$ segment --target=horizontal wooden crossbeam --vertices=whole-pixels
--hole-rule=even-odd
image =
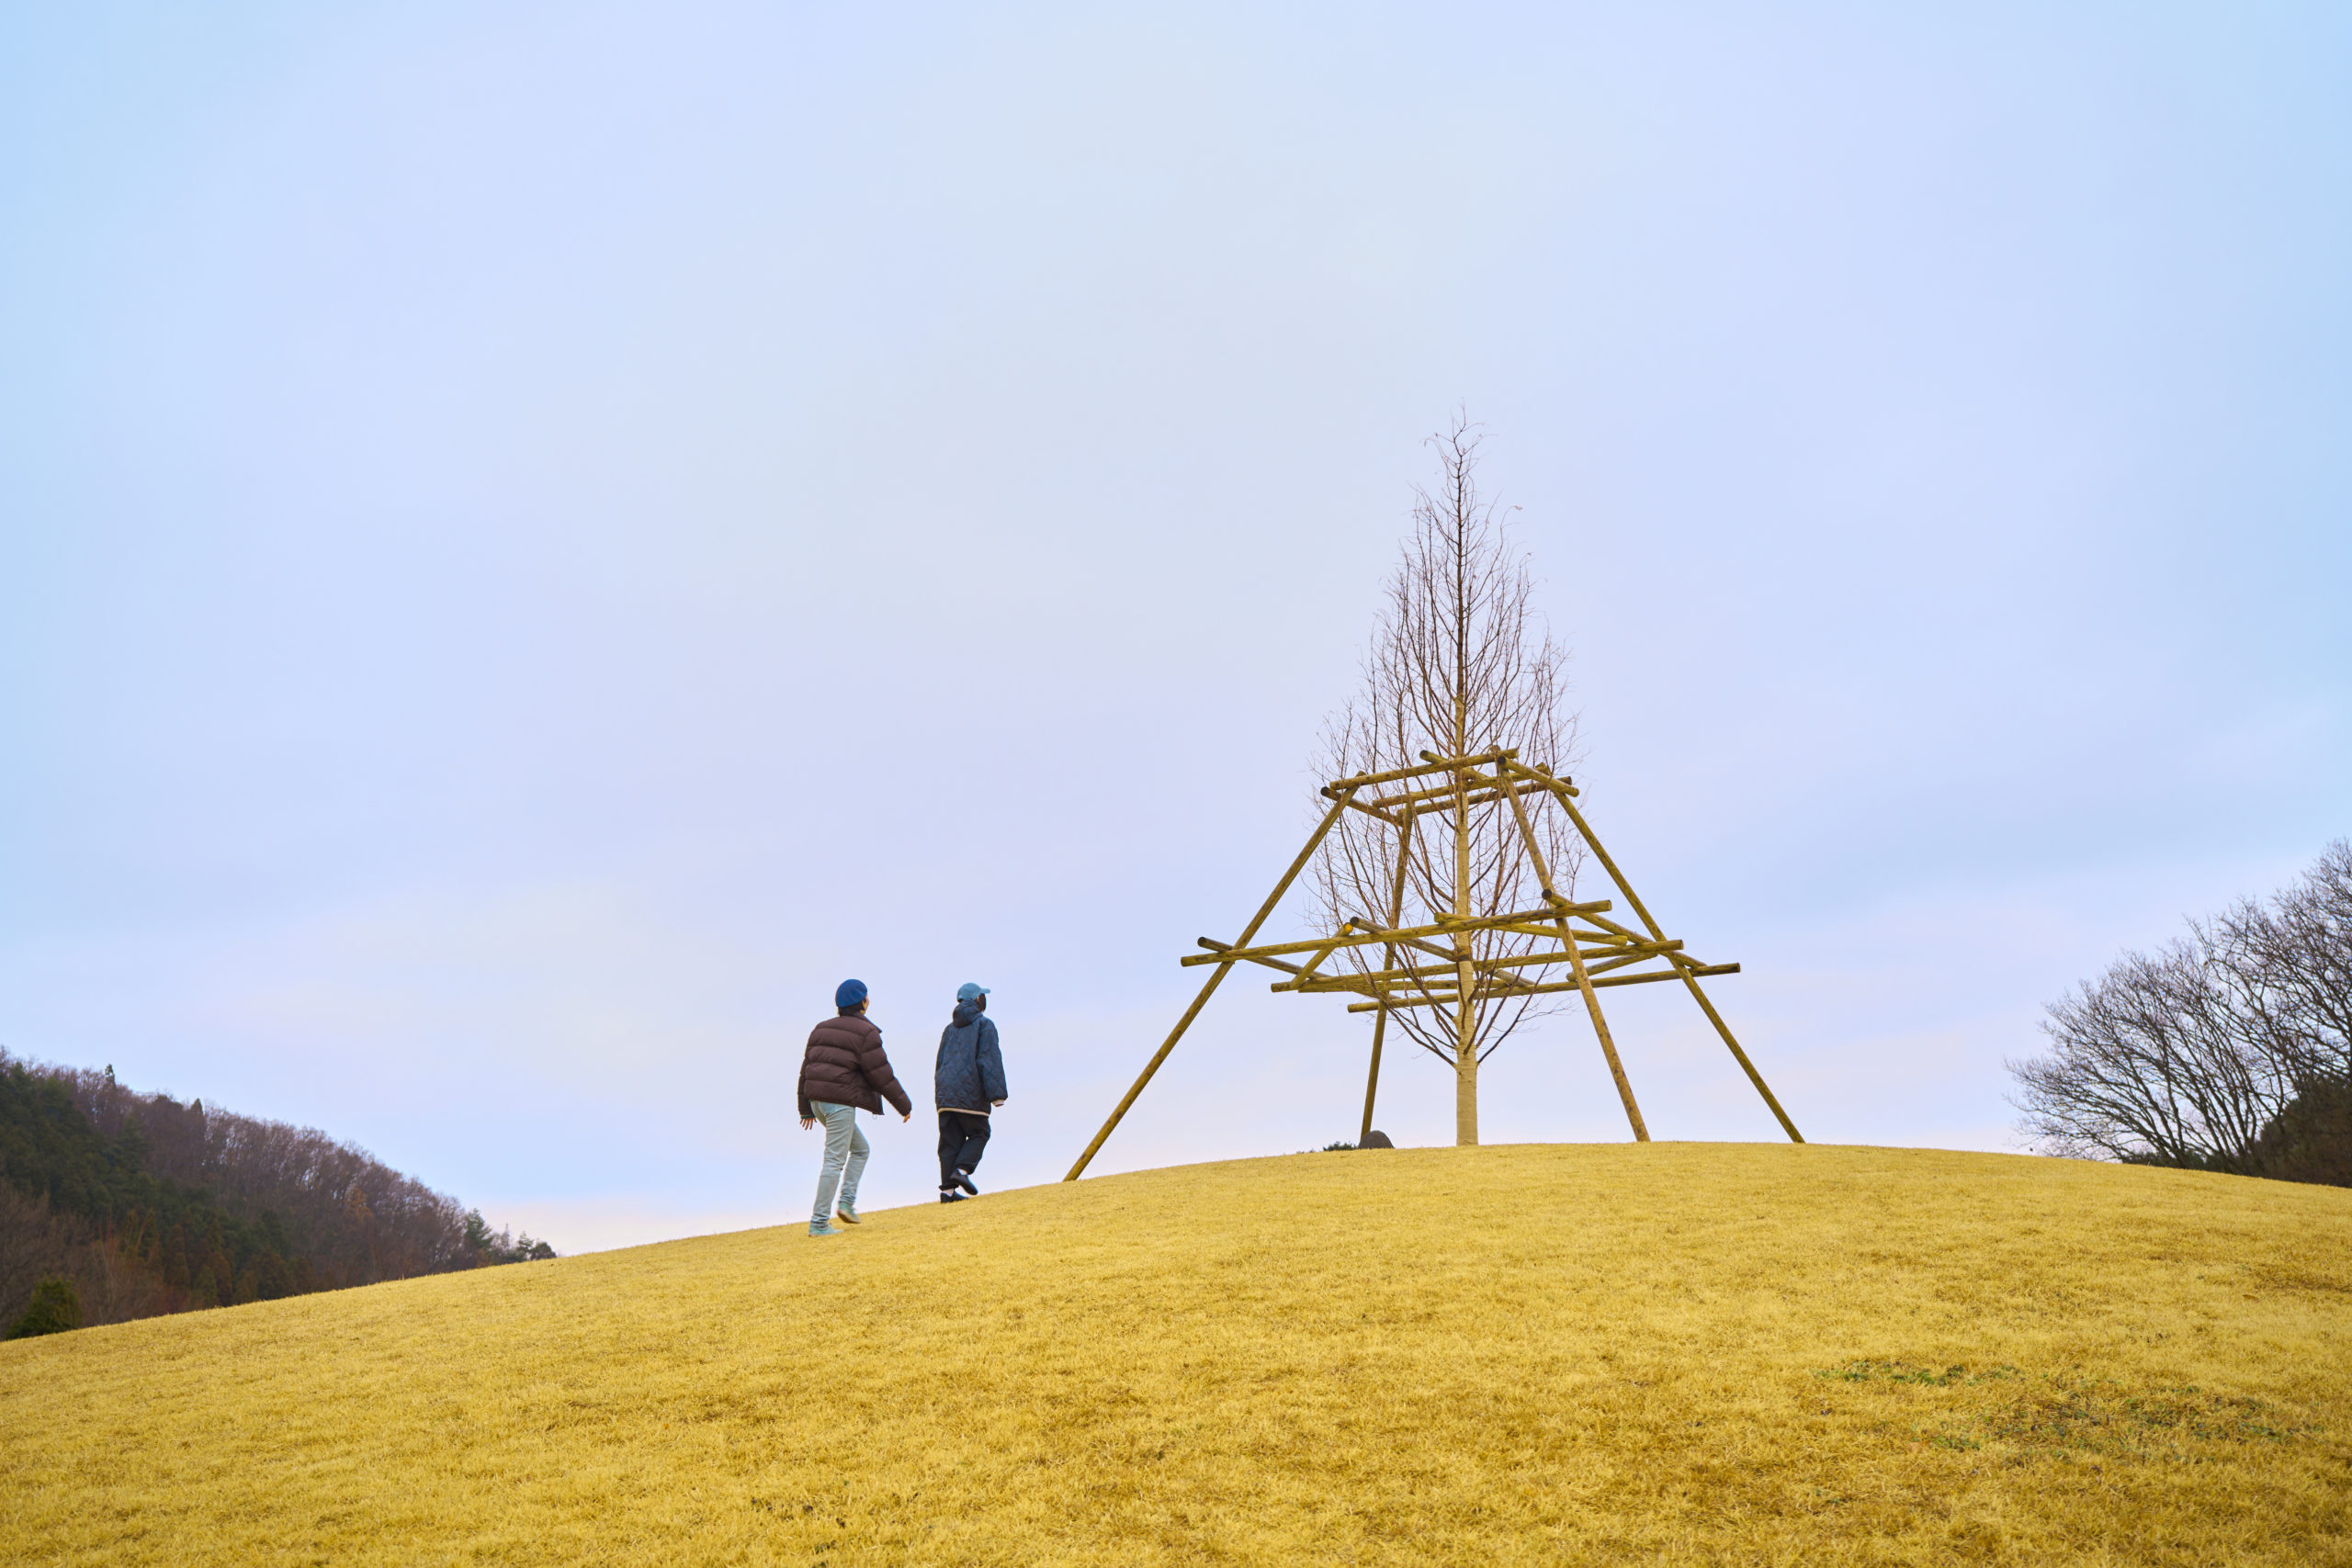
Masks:
[[[1349,975],[1311,975],[1293,967],[1298,978],[1271,984],[1272,991],[1311,993],[1348,989],[1367,990],[1391,981],[1401,983],[1454,974],[1460,958],[1439,950],[1442,963]],[[1643,944],[1635,951],[1619,945],[1582,947],[1578,950],[1596,974],[1682,949],[1681,941]],[[1569,963],[1568,953],[1564,949],[1470,960],[1475,972],[1482,975],[1500,971]]]
[[[1678,980],[1690,976],[1703,977],[1740,973],[1740,965],[1735,963],[1635,975],[1613,975],[1589,978],[1589,984],[1596,989],[1615,986]],[[1459,992],[1432,990],[1426,997],[1416,994],[1411,1000],[1384,999],[1351,1004],[1347,1010],[1355,1013],[1452,1003]],[[1582,989],[1574,980],[1531,986],[1507,993],[1511,997],[1564,992]]]
[[[1455,759],[1436,759],[1425,750],[1423,765],[1353,776],[1333,781],[1318,792],[1328,798],[1336,798],[1340,794],[1365,787],[1451,770],[1456,766],[1487,764],[1517,759],[1517,748],[1498,748]]]
[[[1189,966],[1232,961],[1257,961],[1262,958],[1386,942],[1408,942],[1417,939],[1474,931],[1563,915],[1607,912],[1612,906],[1608,900],[1562,905],[1550,909],[1524,910],[1483,917],[1444,917],[1432,924],[1393,931],[1374,929],[1359,932],[1253,948],[1233,947],[1204,937],[1196,940],[1210,952],[1180,957],[1180,964]]]
[[[1308,972],[1300,965],[1272,958],[1258,956],[1253,961],[1269,966],[1286,971],[1295,975],[1304,976]],[[1218,942],[1214,939],[1203,937],[1196,939],[1197,943],[1220,958],[1233,953],[1233,944]]]
[[[1568,796],[1579,795],[1581,792],[1566,776],[1555,776],[1543,766],[1518,761],[1516,749],[1498,760],[1502,767],[1546,788],[1558,791]],[[1468,784],[1498,782],[1491,778],[1477,774],[1474,766],[1481,760],[1476,757],[1464,757],[1449,761],[1440,765],[1461,766],[1464,782]],[[1426,759],[1432,759],[1432,753],[1425,750],[1419,754]]]

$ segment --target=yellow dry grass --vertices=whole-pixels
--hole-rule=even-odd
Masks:
[[[786,1227],[238,1308],[0,1346],[0,1560],[29,1563],[680,1563],[2352,1562],[2352,1191],[2008,1156],[1862,1148],[1659,1145],[1321,1154],[1164,1170],[882,1213],[839,1241]]]

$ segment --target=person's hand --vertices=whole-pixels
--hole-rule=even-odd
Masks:
[[[1003,1100],[1000,1099],[992,1101],[992,1108],[1001,1108],[1007,1102]]]
[[[814,1127],[816,1123],[813,1118],[805,1117],[800,1119],[800,1125],[803,1130],[808,1130]]]

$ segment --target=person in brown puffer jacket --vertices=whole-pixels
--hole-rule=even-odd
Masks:
[[[806,1131],[821,1120],[826,1127],[824,1156],[810,1228],[812,1237],[842,1235],[830,1222],[836,1216],[851,1225],[861,1222],[855,1209],[856,1189],[871,1148],[854,1119],[857,1108],[879,1115],[885,1098],[908,1121],[912,1101],[897,1080],[883,1048],[880,1031],[865,1018],[869,994],[863,981],[849,979],[836,989],[837,1016],[818,1024],[807,1043],[797,1089],[800,1124]],[[833,1199],[838,1185],[840,1199],[837,1211]]]

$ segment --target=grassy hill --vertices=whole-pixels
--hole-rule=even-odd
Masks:
[[[873,1215],[855,1235],[813,1242],[798,1225],[311,1296],[0,1345],[0,1559],[14,1562],[1192,1563],[1196,1562],[2352,1562],[2352,1191],[2170,1171],[1968,1154],[1812,1146],[1651,1145],[1318,1154],[1154,1171]]]

